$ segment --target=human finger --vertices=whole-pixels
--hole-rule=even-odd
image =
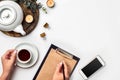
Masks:
[[[15,50],[11,53],[11,57],[10,55],[11,60],[15,61],[16,57],[16,55],[17,51]]]
[[[3,54],[2,59],[5,59],[9,57],[11,55],[9,54],[15,50],[13,49],[9,49],[11,50],[8,50]]]
[[[61,62],[57,65],[56,70],[55,72],[60,73],[62,69],[62,64],[64,63]]]
[[[70,78],[69,77],[68,67],[67,64],[63,61],[65,74],[66,78]]]

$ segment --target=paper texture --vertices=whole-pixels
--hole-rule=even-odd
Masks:
[[[60,52],[58,54],[55,49],[51,48],[51,49],[42,67],[36,78],[36,80],[52,80],[54,72],[56,69],[57,63],[58,65],[61,61],[65,61],[65,63],[66,63],[68,67],[69,73],[71,73],[71,71],[72,71],[74,67],[77,62],[77,61],[73,59],[69,59],[69,58],[64,56],[64,54]]]

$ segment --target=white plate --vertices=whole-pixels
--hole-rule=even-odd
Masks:
[[[18,45],[17,45],[15,49],[19,52],[21,49],[27,49],[32,50],[30,51],[34,54],[32,54],[32,58],[30,62],[25,64],[23,63],[18,62],[20,61],[16,61],[16,65],[22,68],[28,68],[33,66],[37,61],[39,57],[39,53],[38,49],[35,45],[28,43],[22,43]]]

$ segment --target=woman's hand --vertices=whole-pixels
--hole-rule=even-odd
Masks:
[[[3,72],[0,78],[0,80],[8,80],[11,72],[13,71],[11,70],[13,70],[16,59],[16,55],[17,51],[12,49],[10,50],[8,50],[1,58],[3,70]]]
[[[59,63],[56,68],[56,70],[53,77],[53,80],[64,80],[63,71],[64,71],[65,79],[65,80],[69,80],[69,77],[68,68],[64,61],[60,63]],[[63,69],[62,65],[64,65],[64,70],[62,70]]]

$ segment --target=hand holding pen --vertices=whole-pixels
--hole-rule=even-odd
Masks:
[[[69,80],[69,75],[68,68],[65,62],[63,61],[59,63],[56,68],[55,72],[53,76],[53,80]]]

